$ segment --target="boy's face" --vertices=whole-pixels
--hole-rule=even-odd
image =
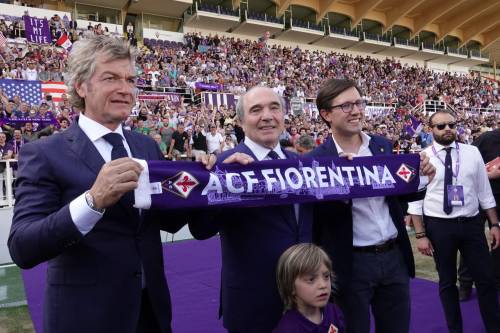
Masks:
[[[318,270],[311,274],[307,274],[297,277],[294,284],[294,293],[297,310],[301,313],[311,313],[311,311],[325,307],[329,299],[331,290],[331,274],[325,264],[321,264]]]

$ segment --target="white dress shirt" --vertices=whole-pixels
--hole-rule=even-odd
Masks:
[[[111,161],[112,145],[106,141],[103,136],[113,131],[80,113],[78,124],[82,130],[87,136],[96,148],[106,163],[107,162]],[[84,192],[70,203],[69,208],[71,217],[78,230],[85,236],[95,225],[101,218],[103,214],[102,215],[89,207],[84,196],[85,192]],[[122,137],[124,146],[129,156],[131,156],[131,151],[123,135],[123,131],[121,125],[113,132],[120,134]]]
[[[254,154],[258,161],[267,160],[272,160],[268,155],[271,149],[262,146],[256,143],[248,137],[245,137],[244,142],[247,146]],[[286,159],[286,156],[282,150],[279,142],[272,150],[276,152],[281,159]],[[294,210],[296,219],[298,224],[299,218],[299,204],[294,204]]]
[[[352,199],[353,240],[353,246],[368,246],[381,244],[389,240],[397,237],[398,233],[390,215],[389,208],[385,197],[370,197],[368,198],[358,198]],[[371,137],[361,131],[362,143],[356,156],[374,156],[369,148],[369,144]],[[342,146],[341,148],[332,136],[337,150],[340,155],[343,151]]]
[[[435,142],[423,151],[430,157],[430,163],[432,163],[436,169],[436,174],[432,182],[427,185],[427,190],[424,200],[409,203],[408,214],[423,215],[441,218],[472,217],[479,213],[478,207],[485,209],[496,207],[495,201],[488,178],[483,159],[477,147],[460,143],[458,145],[459,149],[458,153],[454,142],[448,146],[443,146]],[[444,163],[446,155],[445,147],[452,147],[451,152],[453,176],[453,185],[459,185],[463,186],[464,198],[464,206],[453,206],[452,212],[448,215],[443,211],[444,191]],[[455,179],[457,164],[457,152],[459,155],[458,174]],[[432,147],[434,147],[437,154],[434,154]]]
[[[247,147],[251,150],[259,162],[260,161],[264,160],[268,160],[272,159],[268,156],[268,154],[271,150],[271,149],[264,147],[247,137],[245,137],[244,142]],[[273,150],[277,153],[280,158],[281,159],[285,159],[286,157],[282,150],[280,145],[279,142],[278,143],[272,150]]]

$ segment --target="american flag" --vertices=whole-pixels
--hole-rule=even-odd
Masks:
[[[17,95],[21,98],[21,101],[26,102],[32,105],[39,105],[44,97],[49,94],[51,95],[54,102],[61,102],[61,95],[66,92],[67,88],[63,82],[50,82],[4,79],[0,79],[0,88],[5,92],[9,99],[11,99]]]

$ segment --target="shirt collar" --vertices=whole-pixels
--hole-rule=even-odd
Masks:
[[[112,131],[106,127],[99,123],[93,120],[81,113],[79,116],[78,124],[82,130],[88,137],[93,143],[98,140],[108,133],[117,133],[121,135],[123,139],[125,139],[123,133],[122,125],[120,124],[115,131]]]
[[[434,140],[433,144],[436,151],[437,152],[438,152],[445,149],[449,147],[454,148],[456,148],[455,141],[446,146],[442,145],[438,143]]]
[[[368,148],[371,138],[370,136],[363,132],[360,132],[362,143],[358,151],[358,153],[367,148]],[[333,135],[333,134],[331,135],[337,150],[338,154],[339,154],[343,153],[343,149],[341,147],[336,141]]]
[[[250,139],[249,137],[245,137],[244,142],[247,146],[254,154],[258,161],[264,160],[267,156],[271,149],[264,147]],[[271,150],[274,150],[282,159],[286,158],[286,157],[282,150],[279,141],[276,146]]]

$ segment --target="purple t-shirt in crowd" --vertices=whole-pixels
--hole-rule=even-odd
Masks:
[[[335,305],[331,303],[327,303],[327,305],[323,310],[323,319],[320,324],[316,324],[310,321],[295,309],[288,310],[281,319],[277,327],[273,331],[273,333],[344,333],[344,324],[343,315],[340,309]]]

